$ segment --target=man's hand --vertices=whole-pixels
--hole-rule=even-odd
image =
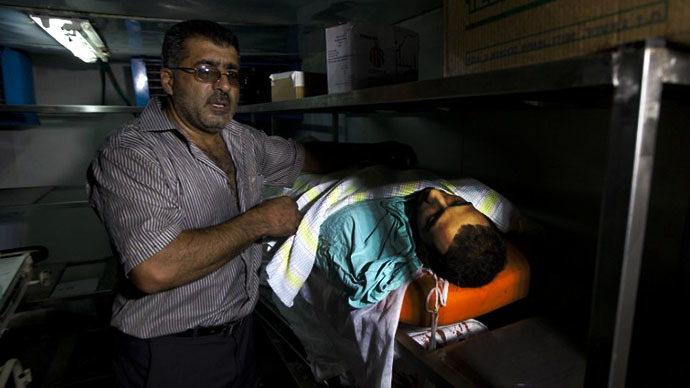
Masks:
[[[299,213],[297,205],[293,199],[284,196],[267,200],[261,203],[251,210],[257,213],[258,220],[264,228],[263,236],[278,237],[286,237],[295,234],[302,219],[301,213]]]

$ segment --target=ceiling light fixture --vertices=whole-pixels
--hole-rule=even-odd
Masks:
[[[84,19],[66,18],[38,15],[30,15],[31,19],[62,45],[83,61],[87,63],[91,63],[95,62],[99,59],[104,62],[108,62],[110,56],[110,52],[96,32],[90,22]]]

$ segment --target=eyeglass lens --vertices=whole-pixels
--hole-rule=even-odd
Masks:
[[[196,69],[196,76],[199,81],[204,82],[214,83],[218,81],[221,75],[221,73],[218,69],[210,67],[205,66],[201,66]],[[239,72],[232,70],[228,70],[223,73],[228,77],[229,82],[233,83],[238,81],[239,77]]]

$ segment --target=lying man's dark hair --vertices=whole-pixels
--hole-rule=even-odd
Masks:
[[[506,260],[506,243],[500,232],[494,226],[472,225],[463,225],[456,234],[446,253],[442,255],[434,249],[428,256],[429,266],[436,274],[457,286],[464,287],[479,287],[490,283],[505,266]]]
[[[186,56],[184,42],[191,37],[199,37],[207,39],[219,46],[233,46],[239,54],[239,47],[237,38],[229,29],[215,22],[204,20],[188,20],[174,25],[166,32],[162,47],[162,55],[163,67],[178,67],[180,63]]]

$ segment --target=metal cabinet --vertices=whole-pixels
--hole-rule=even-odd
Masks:
[[[621,387],[625,385],[646,226],[653,166],[655,159],[655,144],[664,87],[687,93],[690,82],[690,55],[682,51],[666,47],[665,41],[649,41],[621,46],[610,52],[566,60],[497,71],[358,90],[348,93],[319,96],[289,101],[241,106],[237,112],[250,114],[290,112],[315,113],[333,113],[334,138],[337,139],[338,114],[385,111],[422,111],[447,110],[470,101],[518,97],[542,101],[557,100],[565,95],[581,95],[612,96],[606,173],[597,242],[597,250],[587,349],[585,386]]]

